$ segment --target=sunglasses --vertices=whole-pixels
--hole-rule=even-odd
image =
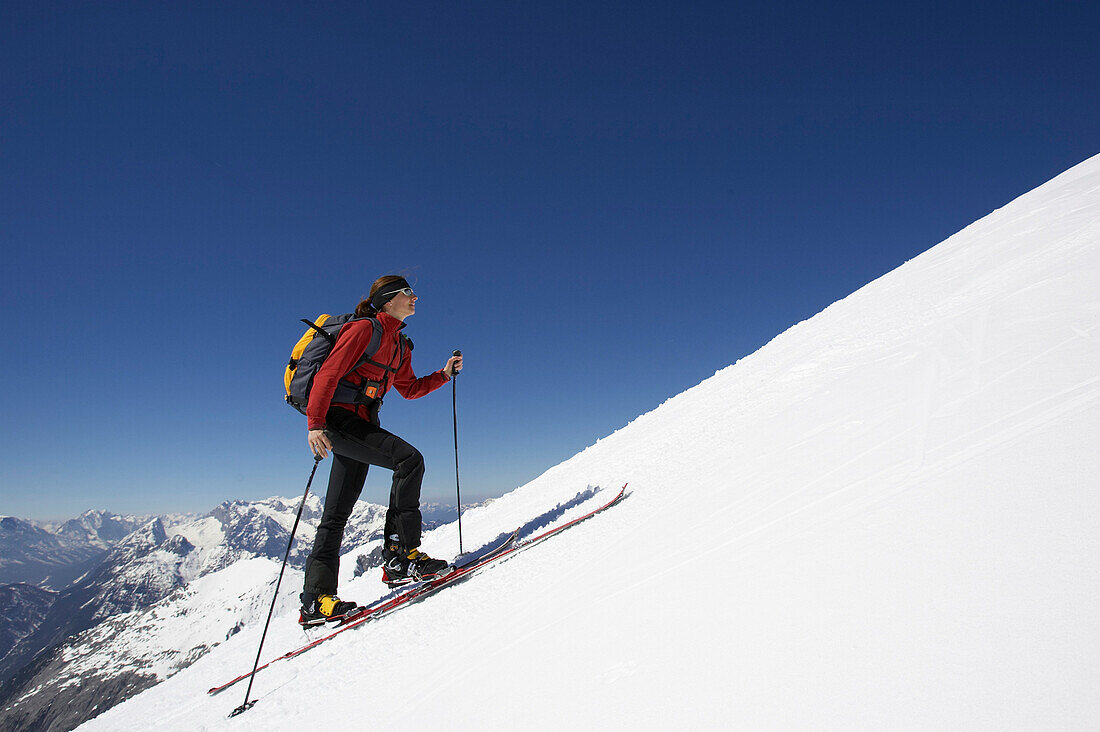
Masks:
[[[414,297],[414,292],[411,288],[407,287],[388,293],[386,293],[385,297],[390,297],[394,296],[398,294],[403,294],[409,297]]]

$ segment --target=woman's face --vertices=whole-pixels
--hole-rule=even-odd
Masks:
[[[415,313],[415,304],[418,298],[415,294],[409,295],[399,292],[384,306],[383,310],[393,317],[403,321],[409,316]]]

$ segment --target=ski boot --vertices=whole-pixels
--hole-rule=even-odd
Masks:
[[[360,606],[356,602],[343,601],[334,595],[326,594],[314,597],[301,593],[302,605],[300,612],[299,624],[305,627],[311,627],[331,622],[335,623],[340,622],[355,614]]]
[[[425,581],[435,579],[444,574],[450,565],[445,561],[432,558],[417,549],[405,550],[396,542],[395,537],[391,537],[385,544],[383,551],[383,582],[393,588],[419,581]]]

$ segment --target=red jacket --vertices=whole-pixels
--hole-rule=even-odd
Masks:
[[[338,382],[358,361],[370,343],[374,325],[369,319],[350,321],[340,332],[336,344],[314,378],[307,409],[308,429],[324,429],[329,406],[338,406],[353,411],[365,420],[369,420],[369,413],[365,404],[330,404]],[[441,370],[420,378],[416,377],[411,366],[411,349],[402,343],[401,363],[395,374],[391,374],[384,379],[387,390],[391,384],[406,399],[420,398],[435,390],[450,380]],[[371,358],[378,363],[397,365],[395,350],[398,346],[401,329],[405,326],[403,322],[383,312],[376,317],[383,330],[378,350]],[[386,371],[366,362],[347,377],[348,382],[358,385],[365,379],[382,381]]]

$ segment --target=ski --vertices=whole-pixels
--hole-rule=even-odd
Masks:
[[[508,558],[607,509],[619,502],[625,494],[626,484],[608,501],[579,517],[524,541],[517,541],[519,528],[476,551],[458,558],[445,573],[434,579],[422,581],[403,586],[345,618],[329,633],[257,667],[254,672],[247,672],[225,683],[207,690],[209,695],[215,695],[248,678],[277,662],[295,657],[331,639],[345,631],[386,615],[400,608],[424,598],[471,575],[491,563]]]

